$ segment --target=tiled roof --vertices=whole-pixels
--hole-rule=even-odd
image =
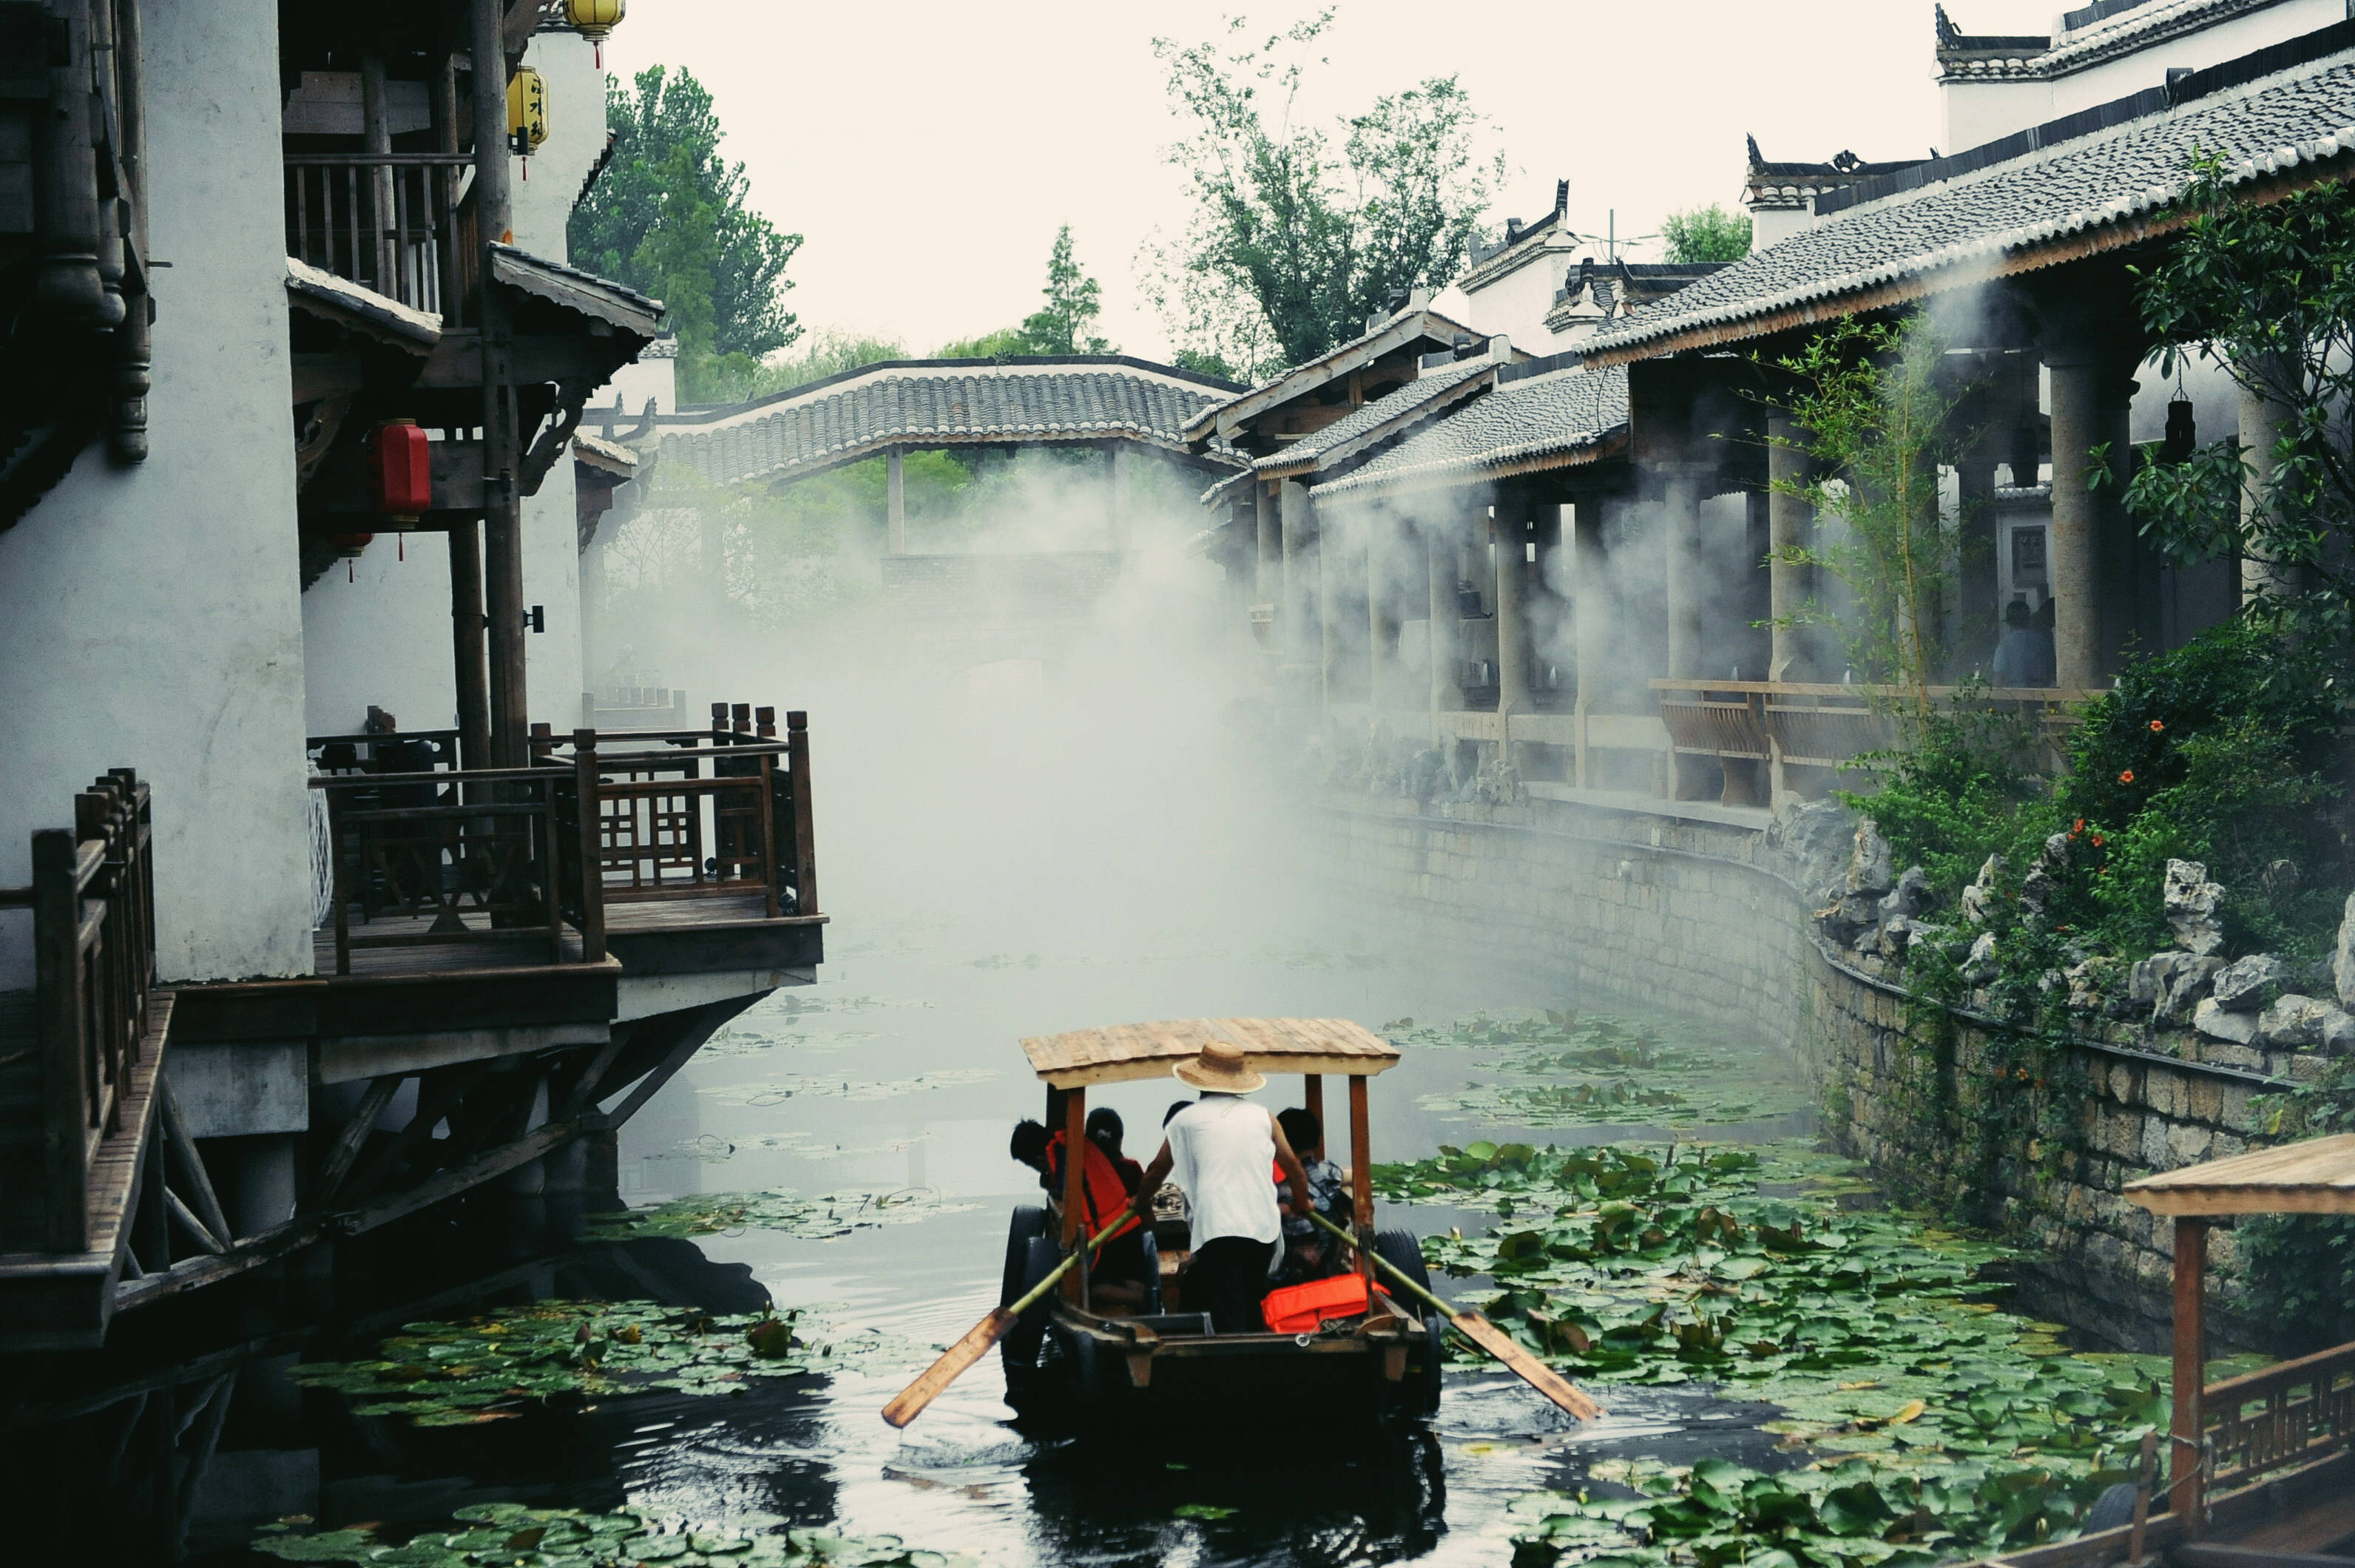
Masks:
[[[1513,382],[1483,395],[1348,475],[1313,487],[1317,499],[1433,487],[1465,482],[1497,470],[1520,470],[1539,459],[1595,451],[1628,422],[1627,373],[1623,366],[1591,371],[1571,369]]]
[[[602,319],[644,338],[658,336],[666,308],[662,302],[620,283],[503,243],[491,245],[492,274],[496,280],[568,309]]]
[[[1208,428],[1210,417],[1225,407],[1276,388],[1309,371],[1351,357],[1414,317],[1423,317],[1444,329],[1450,339],[1458,333],[1480,337],[1470,327],[1442,315],[1424,305],[1410,304],[1358,337],[1342,344],[1315,358],[1289,368],[1263,381],[1210,402],[1188,418],[1188,432],[1199,440]]]
[[[432,313],[421,311],[292,256],[286,258],[286,286],[292,293],[336,315],[357,318],[428,348],[438,343],[442,330],[442,318]]]
[[[1219,395],[1219,386],[1172,369],[1114,357],[1080,357],[1054,362],[939,361],[877,364],[751,405],[664,418],[661,448],[664,457],[715,483],[807,473],[868,456],[889,446],[981,442],[1082,440],[1123,436],[1174,451],[1185,450],[1181,428],[1188,416]]]
[[[2108,0],[2063,14],[2058,35],[1976,36],[1962,34],[1940,8],[1936,11],[1939,66],[1945,79],[1966,80],[2040,80],[2060,77],[2275,4],[2279,0]]]
[[[1912,190],[1872,200],[1835,215],[1690,286],[1652,310],[1605,329],[1578,346],[1588,356],[1636,349],[1689,331],[1708,329],[1721,338],[1745,336],[1742,325],[1818,301],[1942,272],[1956,283],[1977,280],[2008,253],[2137,218],[2174,200],[2188,178],[2187,164],[2196,148],[2242,160],[2233,180],[2245,181],[2308,163],[2355,157],[2355,60],[2341,53],[2326,63],[2311,64]]]
[[[1434,409],[1444,397],[1494,371],[1497,362],[1492,356],[1484,355],[1426,370],[1415,379],[1351,411],[1344,418],[1276,451],[1253,460],[1253,470],[1267,475],[1314,472],[1322,466],[1322,458],[1359,440],[1401,425]]]

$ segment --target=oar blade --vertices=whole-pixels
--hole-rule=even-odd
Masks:
[[[928,1369],[882,1409],[883,1418],[895,1428],[906,1428],[959,1374],[972,1367],[1017,1324],[1018,1316],[1003,1308],[996,1308],[952,1346]]]
[[[1558,1406],[1581,1420],[1596,1420],[1607,1413],[1600,1404],[1576,1388],[1477,1311],[1456,1312],[1451,1322],[1459,1331],[1524,1380]]]

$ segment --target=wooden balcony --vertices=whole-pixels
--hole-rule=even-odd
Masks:
[[[34,833],[32,886],[0,890],[0,909],[29,912],[36,958],[34,990],[0,994],[0,1349],[23,1350],[96,1346],[102,1340],[122,1281],[168,1271],[180,1257],[219,1253],[230,1240],[229,1227],[162,1073],[176,997],[155,985],[150,790],[128,770],[116,770],[75,798],[75,828]]]
[[[471,153],[290,153],[283,157],[287,254],[414,309],[442,317],[446,326],[462,325],[462,306],[476,284],[478,246],[473,242],[471,205],[461,202],[458,187],[474,162]]]

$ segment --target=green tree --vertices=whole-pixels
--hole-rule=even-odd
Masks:
[[[1100,283],[1085,274],[1075,260],[1070,224],[1060,227],[1049,261],[1047,283],[1041,291],[1047,301],[1046,307],[1025,319],[1021,330],[1036,353],[1059,355],[1102,354],[1113,351],[1107,340],[1092,333],[1102,309]]]
[[[683,68],[674,76],[659,64],[639,72],[632,88],[608,77],[607,120],[615,140],[612,161],[570,217],[567,234],[573,263],[663,299],[679,339],[681,397],[696,401],[719,397],[750,379],[762,357],[793,344],[802,329],[781,297],[793,285],[784,274],[803,236],[783,232],[746,205],[748,182],[743,165],[725,163],[718,152],[722,134],[710,93]]]
[[[1118,352],[1103,337],[1091,331],[1102,310],[1102,285],[1083,272],[1075,258],[1070,224],[1060,227],[1049,260],[1044,308],[1028,316],[1019,325],[943,345],[936,357],[946,358],[988,358],[1028,356],[1093,354]]]
[[[1932,712],[1927,688],[1940,671],[1946,617],[1955,599],[1960,523],[1941,507],[1938,467],[1957,461],[1970,437],[1954,416],[1967,392],[1945,372],[1945,341],[1926,318],[1915,316],[1900,325],[1864,325],[1848,318],[1775,364],[1796,387],[1786,410],[1806,435],[1797,443],[1813,459],[1812,477],[1774,482],[1776,488],[1802,498],[1831,526],[1832,543],[1785,550],[1781,560],[1827,569],[1852,592],[1858,605],[1837,626],[1858,669],[1906,688],[1905,709],[1917,719]]]
[[[1662,237],[1667,242],[1667,260],[1673,263],[1732,262],[1749,255],[1753,240],[1753,220],[1713,204],[1671,214],[1663,221]]]
[[[2179,560],[2236,555],[2263,570],[2278,591],[2251,603],[2245,613],[2288,626],[2344,655],[2355,628],[2355,189],[2329,183],[2263,206],[2243,200],[2232,187],[2231,164],[2204,156],[2195,160],[2182,206],[2190,221],[2163,260],[2142,272],[2137,298],[2144,325],[2167,347],[2165,369],[2179,356],[2203,358],[2221,367],[2242,390],[2262,397],[2278,411],[2277,438],[2262,450],[2231,438],[2141,465],[2125,500],[2145,533]]]
[[[1478,150],[1488,124],[1455,77],[1432,78],[1341,120],[1337,131],[1295,123],[1294,112],[1311,63],[1310,51],[1334,17],[1330,8],[1281,34],[1249,43],[1244,18],[1230,18],[1223,38],[1188,46],[1156,37],[1155,55],[1167,68],[1171,110],[1188,128],[1166,156],[1188,176],[1196,205],[1183,237],[1146,249],[1150,291],[1176,341],[1197,356],[1255,374],[1313,358],[1361,333],[1368,316],[1387,310],[1392,291],[1444,284],[1459,270],[1504,167],[1501,155],[1484,160]]]

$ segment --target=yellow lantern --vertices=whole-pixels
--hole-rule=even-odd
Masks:
[[[566,19],[577,33],[593,42],[601,43],[613,28],[623,20],[626,10],[626,0],[566,0]]]
[[[566,19],[579,35],[591,41],[595,48],[596,68],[602,69],[602,44],[613,27],[622,21],[626,10],[626,0],[566,0],[565,10]]]
[[[518,69],[510,80],[507,89],[508,128],[511,144],[517,155],[527,155],[546,141],[549,132],[549,97],[545,80],[538,71],[527,68]]]

